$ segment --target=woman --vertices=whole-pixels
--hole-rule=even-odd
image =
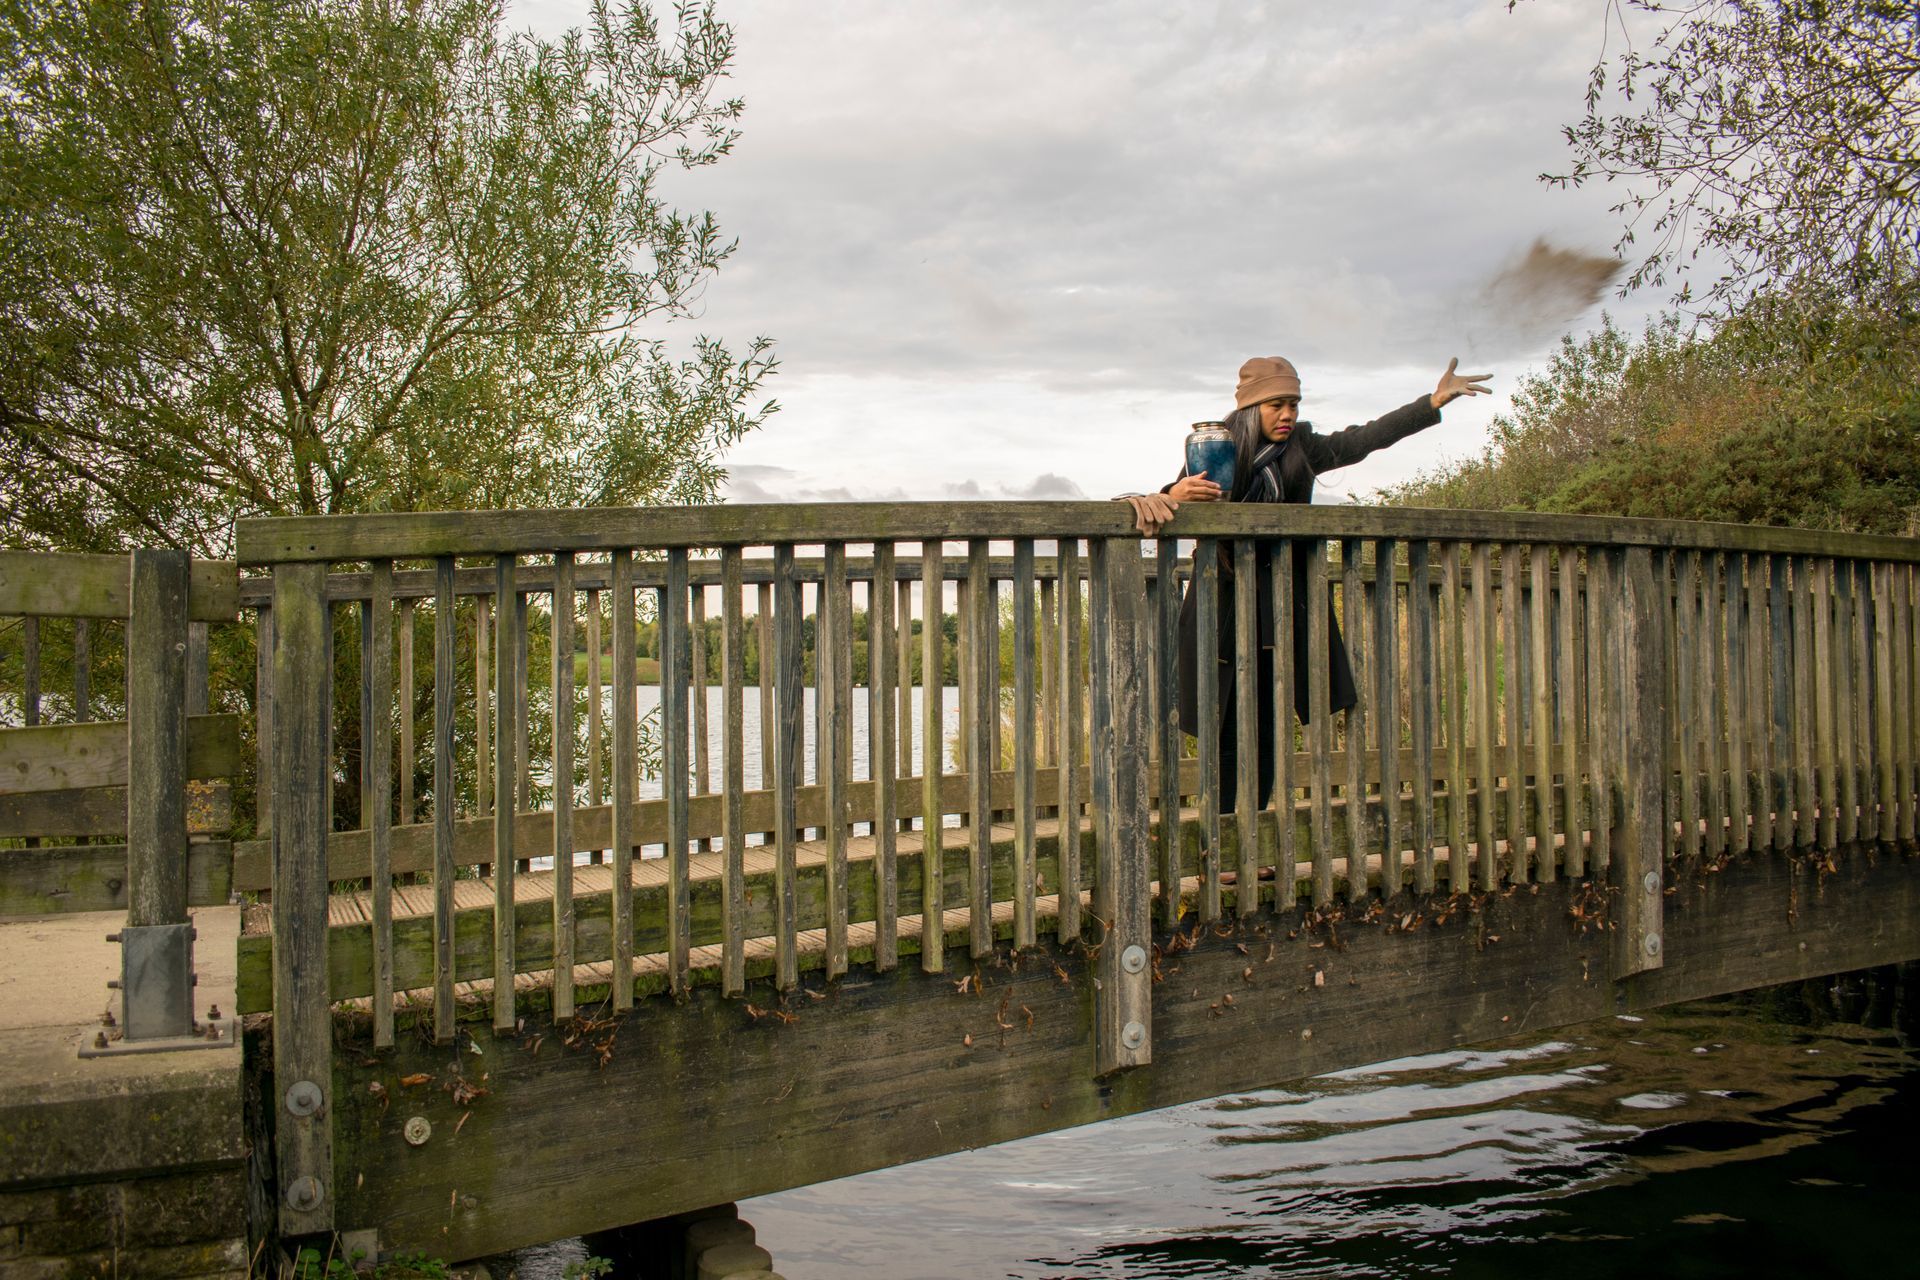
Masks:
[[[1490,374],[1457,375],[1457,359],[1451,360],[1434,391],[1367,423],[1324,435],[1299,418],[1301,383],[1295,367],[1282,357],[1251,358],[1240,368],[1234,411],[1226,421],[1237,442],[1233,489],[1229,494],[1204,476],[1181,475],[1157,494],[1127,495],[1142,536],[1155,536],[1185,501],[1309,503],[1318,474],[1349,465],[1441,420],[1441,408],[1456,398],[1488,393]],[[1217,594],[1218,688],[1222,813],[1232,812],[1237,796],[1237,732],[1233,686],[1234,606],[1231,544],[1221,544],[1221,588]],[[1275,636],[1269,547],[1262,544],[1257,553],[1259,729],[1261,804],[1269,802],[1274,775],[1273,646]],[[1179,636],[1179,709],[1181,726],[1187,733],[1199,733],[1196,595],[1191,585],[1182,607]],[[1293,638],[1296,670],[1295,710],[1303,724],[1308,720],[1306,580],[1309,545],[1294,544]],[[1357,690],[1329,598],[1330,709],[1345,710],[1357,703]]]

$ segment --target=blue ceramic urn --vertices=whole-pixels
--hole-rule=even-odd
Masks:
[[[1204,476],[1220,486],[1224,496],[1231,494],[1234,482],[1236,446],[1233,436],[1224,422],[1215,420],[1194,423],[1186,439],[1185,451],[1188,475]]]

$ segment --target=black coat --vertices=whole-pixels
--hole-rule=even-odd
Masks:
[[[1279,502],[1310,503],[1317,474],[1354,464],[1365,457],[1441,420],[1428,395],[1421,397],[1370,422],[1321,436],[1309,423],[1299,422],[1278,457]],[[1189,584],[1179,623],[1179,708],[1181,728],[1190,735],[1199,733],[1196,590]],[[1232,543],[1220,543],[1222,570],[1217,598],[1218,716],[1232,701],[1236,585],[1231,574]],[[1307,667],[1307,569],[1311,546],[1296,541],[1293,548],[1293,630],[1296,712],[1303,723],[1309,719]],[[1357,692],[1347,653],[1333,617],[1331,593],[1327,600],[1330,652],[1330,710],[1343,710],[1356,704]],[[1259,644],[1270,649],[1275,639],[1273,592],[1271,586],[1271,541],[1262,539],[1256,548]],[[1250,432],[1236,428],[1239,439],[1232,501],[1258,500],[1249,497],[1251,461],[1261,442],[1256,429]]]

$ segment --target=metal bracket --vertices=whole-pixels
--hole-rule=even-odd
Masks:
[[[234,1041],[231,1026],[220,1040],[207,1039],[205,1029],[194,1020],[193,927],[189,922],[170,924],[126,926],[109,938],[122,946],[122,977],[111,985],[121,991],[123,1039],[102,1045],[97,1041],[82,1050],[82,1056],[176,1048],[222,1047]]]
[[[97,1033],[95,1038],[81,1045],[77,1054],[82,1059],[205,1049],[223,1049],[235,1047],[239,1042],[240,1024],[238,1018],[229,1017],[208,1022],[196,1022],[190,1035],[136,1040],[110,1039],[105,1031]]]

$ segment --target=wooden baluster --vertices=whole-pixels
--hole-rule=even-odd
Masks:
[[[825,568],[819,596],[816,680],[823,712],[817,749],[823,799],[826,847],[826,973],[834,978],[846,972],[848,917],[847,867],[848,813],[851,765],[846,748],[845,728],[851,713],[851,695],[842,661],[850,639],[846,544],[832,541],[825,546]]]
[[[1080,774],[1086,746],[1086,726],[1082,714],[1083,664],[1082,613],[1078,543],[1064,540],[1059,546],[1061,630],[1060,679],[1063,757],[1060,768],[1059,861],[1059,897],[1057,935],[1063,945],[1080,936],[1081,839],[1080,806],[1084,798]]]
[[[1057,624],[1058,620],[1057,591],[1058,558],[1056,554],[1052,565],[1043,571],[1037,566],[1035,571],[1040,574],[1040,603],[1038,620],[1039,678],[1038,698],[1039,718],[1037,751],[1039,763],[1056,766],[1059,762],[1058,701],[1055,685],[1059,667],[1054,653],[1058,642]]]
[[[1308,569],[1306,612],[1308,621],[1307,678],[1309,697],[1308,739],[1311,770],[1311,814],[1313,877],[1313,905],[1318,909],[1333,902],[1333,832],[1331,808],[1331,757],[1330,628],[1332,605],[1325,539],[1315,539],[1311,545]]]
[[[363,721],[362,821],[369,833],[373,966],[372,1018],[375,1048],[386,1048],[394,1044],[391,840],[392,756],[392,562],[380,559],[372,564],[370,599],[363,605],[365,672],[369,713]]]
[[[1543,883],[1557,879],[1554,839],[1552,738],[1553,734],[1552,698],[1553,694],[1550,548],[1536,543],[1530,553],[1530,590],[1527,605],[1531,679],[1529,694],[1533,741],[1532,770],[1534,781],[1534,863],[1536,878]]]
[[[691,698],[693,794],[704,795],[711,793],[710,717],[708,703],[706,587],[702,585],[691,590],[692,623],[689,639],[689,663],[691,675]],[[701,839],[700,848],[712,848],[711,840]]]
[[[911,775],[910,755],[903,769],[895,743],[911,737],[910,715],[899,722],[896,701],[899,655],[903,651],[895,615],[896,591],[896,548],[892,542],[881,542],[874,547],[874,580],[869,596],[869,734],[873,752],[872,797],[875,893],[875,968],[884,973],[898,964],[897,779]]]
[[[1721,731],[1724,673],[1717,656],[1723,652],[1717,602],[1721,595],[1719,556],[1709,552],[1702,557],[1701,594],[1699,609],[1700,630],[1695,642],[1695,654],[1698,665],[1696,715],[1702,740],[1703,815],[1706,826],[1701,848],[1704,856],[1717,857],[1725,851],[1725,804],[1721,789],[1724,776],[1724,749]]]
[[[449,1043],[455,1034],[454,985],[454,843],[456,812],[454,774],[455,728],[455,562],[452,556],[441,556],[435,561],[434,676],[435,729],[433,742],[434,762],[434,1042]]]
[[[1788,556],[1768,555],[1768,644],[1767,665],[1771,674],[1768,707],[1771,750],[1767,800],[1774,815],[1772,826],[1774,847],[1778,852],[1791,849],[1793,842],[1792,791],[1793,727],[1793,677],[1792,613],[1788,589]]]
[[[1035,902],[1035,872],[1037,867],[1036,756],[1035,622],[1034,611],[1035,568],[1033,540],[1022,538],[1013,543],[1013,594],[1014,750],[1013,769],[1015,834],[1013,875],[1014,945],[1016,949],[1036,945]]]
[[[1750,839],[1748,730],[1749,726],[1746,626],[1744,614],[1743,557],[1736,554],[1724,557],[1721,603],[1725,629],[1724,644],[1720,661],[1726,701],[1727,787],[1730,852],[1745,852]]]
[[[23,635],[23,708],[25,727],[38,726],[41,722],[41,629],[39,616],[27,616],[22,619]]]
[[[1160,887],[1161,925],[1170,931],[1179,927],[1182,902],[1182,869],[1181,850],[1182,818],[1180,764],[1184,736],[1179,728],[1178,640],[1179,596],[1175,569],[1178,558],[1178,540],[1164,537],[1156,542],[1157,576],[1160,587],[1155,599],[1157,638],[1154,655],[1157,671],[1156,735],[1159,740],[1158,765],[1159,821],[1156,844],[1156,865]]]
[[[1105,927],[1098,963],[1096,1070],[1101,1074],[1151,1061],[1152,1001],[1150,878],[1151,859],[1147,829],[1148,728],[1146,631],[1148,627],[1143,564],[1138,540],[1130,538],[1092,540],[1095,633],[1098,640],[1091,665],[1094,730],[1092,773],[1100,823],[1095,914]],[[1239,584],[1249,594],[1256,588],[1250,572]]]
[[[256,751],[256,833],[262,839],[272,836],[277,788],[274,768],[276,692],[274,681],[274,617],[270,603],[256,610],[255,640],[256,650],[256,682],[254,700]],[[402,749],[400,823],[413,821],[411,640],[412,601],[401,605],[401,664],[403,676],[401,717]]]
[[[1833,561],[1823,557],[1814,563],[1810,581],[1814,636],[1814,662],[1810,672],[1814,682],[1818,808],[1818,837],[1821,847],[1829,852],[1836,847],[1838,837],[1837,808],[1839,799],[1836,741],[1838,732],[1833,674],[1837,659],[1833,633]]]
[[[1294,571],[1294,543],[1286,538],[1273,542],[1270,566],[1274,629],[1274,713],[1275,775],[1272,805],[1277,834],[1274,907],[1277,912],[1292,909],[1298,896],[1294,753],[1298,677],[1295,650],[1296,609]],[[1162,640],[1169,645],[1176,634],[1177,613],[1168,613]],[[1177,716],[1170,721],[1171,754],[1177,756],[1179,742]],[[1177,833],[1172,848],[1173,865],[1178,866]],[[1176,760],[1172,775],[1178,779]]]
[[[493,828],[493,1024],[496,1031],[511,1032],[516,1026],[515,879],[520,862],[516,848],[517,778],[520,772],[520,731],[514,711],[519,683],[513,657],[524,645],[516,633],[522,613],[511,605],[518,597],[516,556],[506,554],[495,557],[494,609],[495,649],[501,657],[493,673],[494,717],[494,789],[497,800]]]
[[[1679,852],[1689,859],[1698,859],[1701,849],[1699,795],[1701,732],[1699,717],[1698,665],[1695,654],[1700,641],[1699,576],[1701,553],[1695,550],[1676,553],[1677,592],[1674,605],[1673,660],[1678,757],[1677,778],[1681,836]]]
[[[1635,547],[1625,553],[1624,590],[1621,594],[1622,624],[1620,637],[1623,660],[1623,725],[1627,747],[1624,768],[1624,821],[1615,838],[1618,927],[1615,931],[1612,976],[1616,979],[1664,965],[1664,889],[1670,827],[1663,797],[1668,776],[1667,678],[1661,669],[1669,650],[1662,632],[1668,619],[1671,599],[1665,577],[1647,548]]]
[[[1771,847],[1773,839],[1773,811],[1769,778],[1772,770],[1769,736],[1768,659],[1767,655],[1768,627],[1766,592],[1767,558],[1759,554],[1745,555],[1747,579],[1744,634],[1747,692],[1747,733],[1752,777],[1748,784],[1753,823],[1751,848],[1756,853]]]
[[[1878,808],[1878,840],[1884,846],[1892,846],[1898,838],[1898,795],[1894,746],[1896,709],[1893,678],[1895,638],[1892,601],[1894,565],[1878,561],[1871,566],[1874,621],[1873,631],[1875,672],[1874,705]]]
[[[415,825],[418,816],[415,794],[417,755],[415,732],[417,700],[415,674],[415,627],[416,601],[406,598],[397,604],[398,642],[397,653],[399,717],[399,748],[398,767],[400,791],[398,822],[401,826]],[[269,705],[268,721],[261,732],[271,734],[271,710]]]
[[[994,946],[992,916],[992,825],[991,784],[994,767],[994,724],[999,720],[994,687],[998,661],[997,645],[993,642],[990,615],[998,615],[995,588],[989,576],[989,543],[983,538],[969,542],[968,574],[959,628],[968,637],[960,652],[970,668],[962,677],[961,685],[971,707],[972,735],[963,741],[968,750],[965,766],[968,776],[970,839],[969,902],[970,950],[976,962],[991,956]]]
[[[1527,882],[1529,857],[1525,803],[1526,771],[1524,748],[1528,675],[1525,638],[1521,629],[1525,591],[1525,551],[1520,544],[1506,544],[1502,549],[1500,580],[1503,666],[1504,670],[1504,770],[1507,781],[1506,814],[1509,877],[1515,885]]]
[[[1614,664],[1614,616],[1619,595],[1613,572],[1614,560],[1612,552],[1594,546],[1587,549],[1585,593],[1586,636],[1588,825],[1591,831],[1592,872],[1597,876],[1606,876],[1612,861],[1613,795],[1614,761],[1611,747],[1614,740],[1617,685]]]
[[[614,550],[610,566],[610,612],[613,673],[613,726],[611,800],[613,809],[610,834],[613,872],[612,928],[612,1007],[619,1012],[633,1004],[633,948],[634,942],[632,861],[636,839],[633,808],[638,796],[638,720],[636,678],[636,629],[633,560],[627,549]],[[729,994],[737,993],[737,988],[728,986]]]
[[[1585,875],[1585,853],[1581,817],[1580,752],[1580,666],[1578,658],[1577,623],[1579,619],[1578,551],[1568,545],[1559,552],[1558,630],[1559,652],[1555,684],[1561,744],[1563,860],[1567,875],[1577,878]]]
[[[1429,542],[1418,538],[1408,543],[1408,645],[1409,727],[1412,751],[1412,840],[1414,851],[1413,887],[1416,893],[1431,894],[1435,889],[1433,799],[1436,672],[1434,658],[1434,607]]]
[[[1462,584],[1462,545],[1456,542],[1441,542],[1443,616],[1442,667],[1444,675],[1447,763],[1447,887],[1450,894],[1462,891],[1469,885],[1468,802],[1466,763],[1467,713],[1469,703],[1465,640],[1466,616],[1464,610]]]
[[[1374,541],[1375,570],[1372,650],[1375,692],[1374,725],[1378,751],[1382,845],[1381,866],[1381,891],[1389,898],[1401,891],[1403,878],[1403,852],[1407,842],[1400,816],[1399,721],[1399,621],[1396,543],[1389,538]]]
[[[554,940],[553,1017],[557,1023],[574,1017],[574,992],[575,914],[573,896],[574,841],[573,836],[575,737],[574,672],[574,626],[577,612],[574,588],[574,556],[569,552],[556,552],[553,558],[553,588],[551,598],[551,691],[553,726],[551,751],[553,890],[552,915]]]
[[[587,700],[587,737],[588,807],[597,807],[607,803],[603,763],[604,716],[602,695],[604,684],[602,661],[602,593],[598,589],[586,591]],[[596,864],[603,862],[605,850],[595,849],[590,852],[590,861]]]
[[[941,778],[944,771],[944,703],[941,620],[944,604],[944,574],[942,544],[929,540],[922,547],[922,894],[921,964],[925,973],[944,972],[944,916],[945,898],[944,807],[941,796]]]
[[[1815,600],[1813,560],[1803,555],[1794,559],[1792,589],[1795,757],[1794,765],[1795,844],[1802,849],[1811,848],[1817,841],[1816,810],[1816,745],[1818,734],[1814,694],[1817,683],[1813,640]]]
[[[1369,886],[1368,861],[1371,845],[1368,818],[1366,755],[1368,743],[1368,680],[1365,593],[1362,577],[1363,543],[1357,539],[1346,539],[1341,542],[1342,580],[1340,620],[1354,678],[1356,701],[1346,714],[1345,739],[1345,780],[1342,788],[1348,844],[1346,867],[1349,898],[1366,894]]]
[[[688,695],[691,662],[687,618],[689,595],[687,552],[684,548],[671,548],[667,554],[666,583],[660,599],[662,708],[663,782],[666,807],[668,876],[667,921],[669,986],[675,995],[685,994],[689,981],[690,943],[688,787],[690,782]]]
[[[1494,760],[1498,732],[1499,648],[1491,571],[1491,544],[1477,543],[1472,546],[1472,586],[1474,601],[1473,657],[1469,669],[1472,704],[1476,710],[1476,783],[1478,796],[1476,832],[1478,845],[1477,882],[1482,891],[1497,888],[1499,873],[1496,857],[1496,804],[1497,782]]]
[[[1905,848],[1912,849],[1916,836],[1916,827],[1920,822],[1920,801],[1915,774],[1916,754],[1914,740],[1916,729],[1914,717],[1920,714],[1920,679],[1916,678],[1916,627],[1914,593],[1915,568],[1910,562],[1893,566],[1896,600],[1899,619],[1896,655],[1896,708],[1904,727],[1898,738],[1898,781],[1900,797],[1900,837]]]
[[[77,617],[74,621],[73,646],[73,682],[74,722],[87,723],[93,720],[90,697],[91,635],[91,620]],[[266,773],[257,779],[260,788],[268,786]],[[256,809],[264,809],[264,805],[257,802]]]
[[[1236,734],[1236,817],[1237,858],[1235,896],[1237,913],[1242,919],[1255,913],[1259,903],[1258,817],[1261,801],[1259,787],[1264,775],[1260,750],[1258,667],[1259,641],[1255,542],[1243,537],[1232,544],[1235,585],[1234,683]]]
[[[530,726],[528,687],[530,678],[530,629],[528,625],[529,596],[516,590],[513,600],[516,622],[515,628],[513,717],[515,729],[515,757],[518,763],[516,782],[517,808],[523,812],[533,809],[531,774]],[[520,869],[528,870],[528,860],[521,860]],[[496,607],[505,608],[505,601],[496,601]],[[505,708],[496,708],[497,714],[506,715]],[[498,659],[503,662],[507,659],[503,652]]]
[[[1201,876],[1199,918],[1206,923],[1220,916],[1220,825],[1221,763],[1219,759],[1218,638],[1219,543],[1212,539],[1199,539],[1195,551],[1197,707],[1197,743],[1201,821]]]
[[[474,627],[474,653],[475,777],[476,815],[483,816],[492,811],[490,747],[489,631],[489,600],[485,597],[477,597],[473,604]]]
[[[778,723],[775,702],[775,673],[777,666],[774,650],[773,629],[774,604],[773,583],[759,584],[757,591],[756,635],[758,646],[758,680],[761,759],[760,784],[762,790],[772,790],[774,773],[774,734],[771,729]],[[772,835],[770,831],[764,835],[770,841]]]
[[[742,613],[743,569],[741,548],[731,545],[722,550],[722,584],[721,678],[723,691],[722,840],[724,851],[722,984],[726,996],[743,996],[746,984],[744,948],[746,909],[744,870],[745,842],[745,790],[743,617]]]

